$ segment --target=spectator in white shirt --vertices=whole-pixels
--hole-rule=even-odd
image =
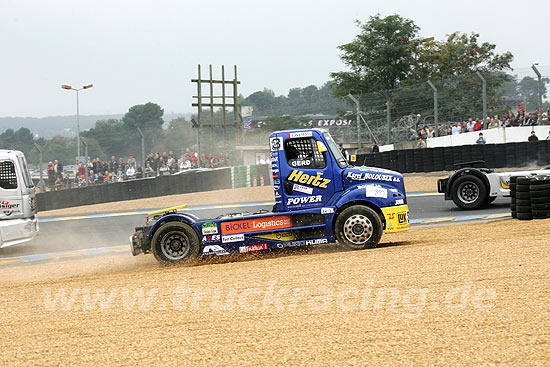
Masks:
[[[159,169],[159,175],[170,175],[169,167],[167,167],[166,163],[163,162],[160,168]]]
[[[432,138],[434,137],[434,133],[435,133],[433,128],[431,127],[427,130],[426,137],[428,138]]]
[[[470,117],[466,125],[466,131],[468,132],[470,132],[474,131],[474,126],[475,122],[474,124],[472,117],[471,119]]]
[[[126,172],[126,175],[128,179],[134,179],[136,171],[135,170],[133,162],[132,164],[131,162]]]
[[[146,163],[146,166],[144,171],[145,177],[153,177],[154,175],[154,171],[150,165],[150,163]]]
[[[457,135],[461,133],[461,128],[456,122],[454,125],[453,123],[452,130],[452,135]]]

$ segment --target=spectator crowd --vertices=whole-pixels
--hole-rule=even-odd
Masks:
[[[134,155],[130,154],[128,159],[112,157],[110,161],[98,158],[92,159],[88,157],[86,162],[76,161],[73,172],[64,169],[62,164],[57,160],[48,163],[46,170],[48,179],[47,187],[57,190],[67,188],[98,184],[109,183],[174,174],[183,171],[199,167],[198,152],[187,149],[184,154],[177,158],[173,151],[148,154],[145,160],[145,165],[136,161]],[[230,161],[227,155],[201,154],[200,167],[213,168],[229,166]]]
[[[539,113],[538,109],[533,112],[527,113],[523,105],[519,105],[516,112],[510,110],[506,116],[493,115],[493,117],[489,116],[482,120],[478,118],[474,119],[470,117],[467,121],[457,122],[452,122],[445,124],[439,124],[437,128],[437,136],[457,135],[458,134],[502,127],[503,128],[517,126],[533,126],[538,124],[539,117]],[[420,140],[424,141],[428,138],[432,138],[436,136],[436,132],[433,127],[422,126],[416,129],[411,129],[408,139],[412,141],[416,140]],[[543,107],[541,117],[543,122],[548,121],[548,115]]]

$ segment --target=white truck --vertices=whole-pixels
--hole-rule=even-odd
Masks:
[[[535,176],[550,175],[550,166],[544,169],[506,172],[495,172],[490,169],[482,167],[485,163],[484,161],[475,161],[457,164],[458,170],[456,171],[447,178],[438,180],[438,193],[445,193],[445,200],[453,200],[456,206],[462,209],[477,209],[489,204],[494,201],[497,197],[510,197],[510,176]]]
[[[38,220],[36,216],[37,210],[34,185],[29,173],[25,157],[22,152],[13,150],[0,150],[0,249],[4,247],[15,245],[32,240],[37,234],[39,230]]]

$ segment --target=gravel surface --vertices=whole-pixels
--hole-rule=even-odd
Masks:
[[[0,326],[0,365],[11,366],[149,365],[178,366],[188,365],[255,366],[277,365],[296,366],[420,365],[431,366],[480,365],[547,366],[550,359],[549,221],[505,221],[435,227],[418,227],[406,232],[384,236],[380,249],[353,252],[327,246],[203,261],[190,266],[160,267],[151,255],[135,257],[125,254],[27,266],[0,269],[0,288],[2,315]],[[64,307],[60,296],[63,291],[68,297]],[[72,293],[75,302],[68,302]]]

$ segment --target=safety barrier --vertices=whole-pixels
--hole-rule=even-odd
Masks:
[[[85,187],[40,193],[36,194],[38,210],[42,211],[86,205],[129,200],[169,195],[227,189],[232,187],[231,168],[221,168],[212,170],[196,170],[186,171],[175,175],[161,176],[153,178],[147,178]]]
[[[545,166],[550,165],[550,140],[541,141],[499,144],[481,144],[417,149],[397,150],[357,155],[355,164],[390,169],[403,173],[420,172],[430,172],[456,169],[455,164],[478,160],[483,160],[488,168],[520,167],[525,166]]]

